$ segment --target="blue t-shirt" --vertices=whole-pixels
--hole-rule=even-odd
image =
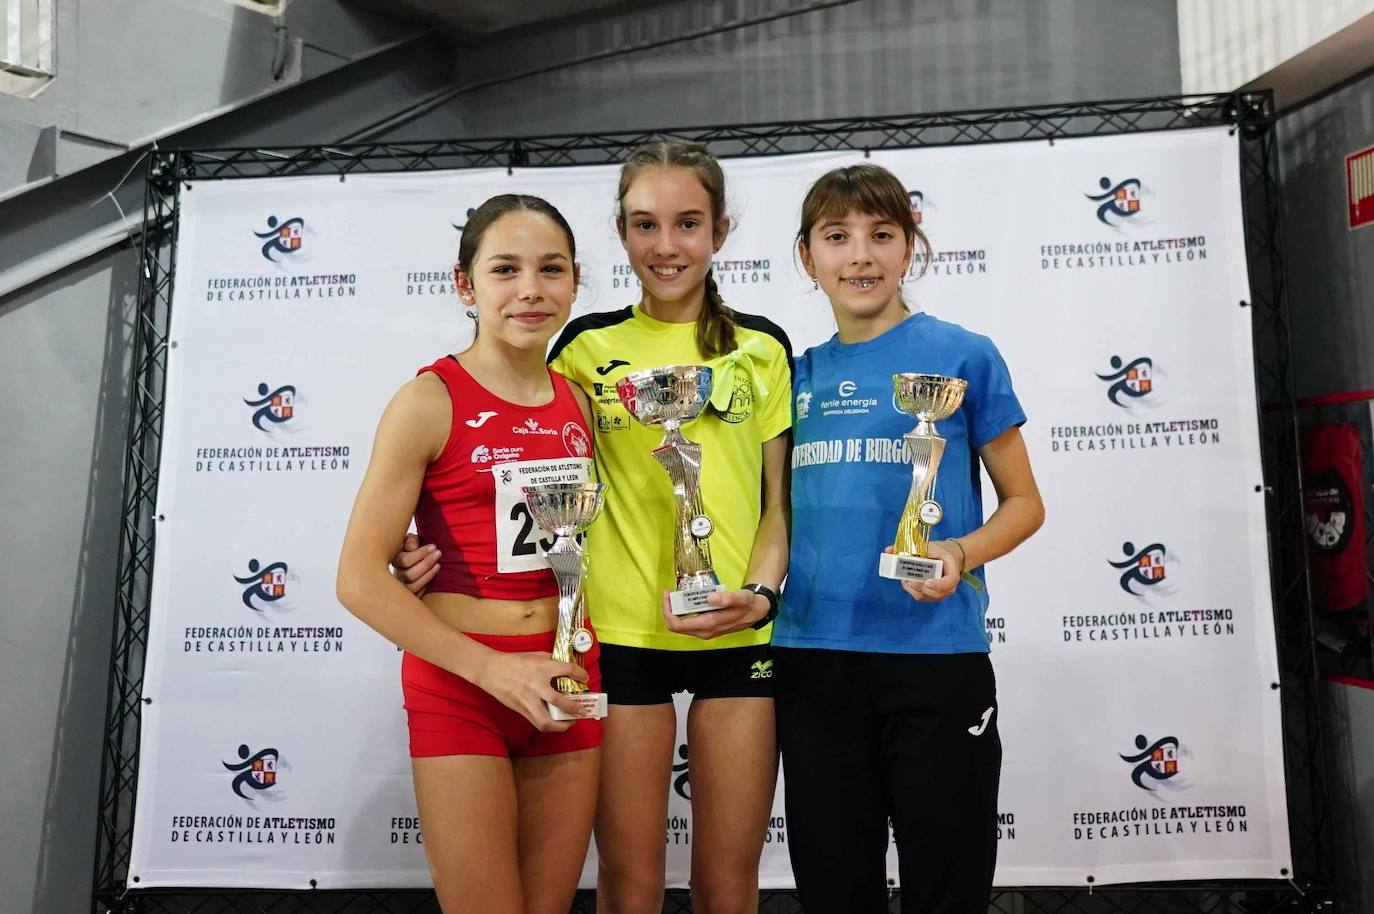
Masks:
[[[872,340],[845,345],[835,337],[798,357],[794,374],[794,436],[791,483],[792,529],[790,570],[771,641],[776,646],[916,654],[985,653],[990,649],[985,627],[986,595],[961,582],[955,592],[938,603],[914,602],[897,581],[878,576],[879,554],[892,543],[910,488],[913,470],[902,439],[916,421],[896,408],[892,375],[904,371],[951,376],[969,381],[964,401],[954,416],[936,423],[936,432],[947,440],[933,495],[943,508],[943,520],[932,529],[932,540],[964,535],[983,524],[977,449],[1025,419],[1006,364],[990,339],[920,312]]]

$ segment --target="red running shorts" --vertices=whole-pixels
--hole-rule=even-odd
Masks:
[[[410,754],[412,758],[457,755],[483,755],[515,758],[547,755],[598,747],[602,738],[602,720],[577,720],[566,732],[541,733],[525,718],[467,680],[407,652],[403,655],[402,684],[410,738]],[[468,637],[495,650],[508,653],[536,652],[548,655],[552,652],[554,631],[528,635],[509,636],[468,633]],[[591,691],[601,691],[600,644],[596,640],[582,660],[588,672]]]

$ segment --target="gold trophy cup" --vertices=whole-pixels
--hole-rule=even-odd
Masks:
[[[901,411],[917,419],[916,427],[904,436],[913,466],[911,488],[899,522],[892,553],[885,553],[880,556],[879,575],[890,579],[923,581],[938,578],[943,574],[943,561],[928,556],[931,528],[942,520],[943,508],[933,499],[938,469],[947,441],[937,434],[934,423],[952,416],[960,407],[967,388],[967,381],[947,376],[905,373],[894,374],[895,402]]]

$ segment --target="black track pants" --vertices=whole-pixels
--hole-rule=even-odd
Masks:
[[[997,798],[1001,759],[994,674],[987,654],[920,655],[775,648],[775,698],[779,740],[783,758],[789,852],[801,903],[807,914],[876,914],[887,911],[886,853],[890,818],[898,851],[903,914],[983,914],[987,913],[997,847]]]

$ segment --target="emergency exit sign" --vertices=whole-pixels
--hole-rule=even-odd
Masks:
[[[1349,228],[1353,229],[1374,223],[1374,146],[1346,157],[1348,198]]]

